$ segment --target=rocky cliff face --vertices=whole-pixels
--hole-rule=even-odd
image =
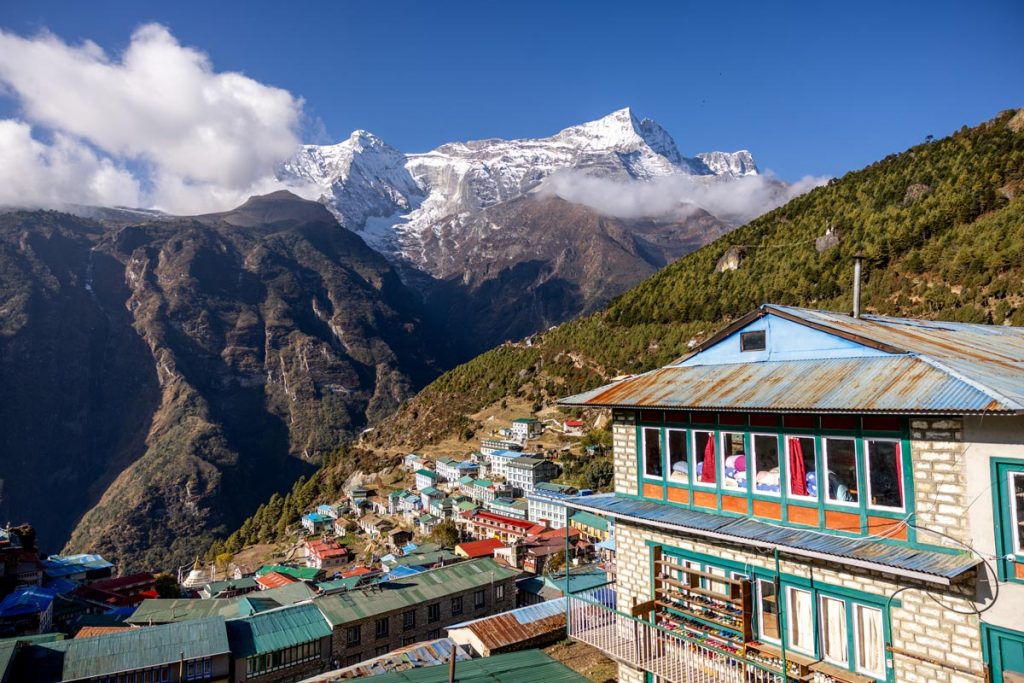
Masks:
[[[67,549],[105,552],[131,566],[163,566],[183,561],[249,514],[256,503],[313,468],[319,457],[374,419],[387,414],[437,372],[431,334],[419,313],[419,304],[388,263],[354,234],[341,228],[322,206],[281,193],[251,200],[236,211],[207,216],[136,221],[132,215],[107,215],[102,222],[51,212],[17,212],[0,216],[0,406],[0,442],[4,455],[0,515],[33,520],[46,542],[68,539]]]

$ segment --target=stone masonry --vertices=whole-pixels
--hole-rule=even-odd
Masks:
[[[636,455],[637,451],[636,434],[636,419],[633,411],[615,411],[613,415],[613,422],[612,429],[614,458],[615,492],[621,494],[638,495],[638,471]]]
[[[970,542],[970,531],[965,519],[967,507],[965,462],[963,457],[966,449],[964,441],[962,420],[955,418],[914,418],[911,422],[911,447],[915,496],[915,514],[912,522],[918,526],[919,541],[930,544],[963,547],[945,537],[949,536],[964,544]],[[921,529],[933,530],[940,533],[928,534]]]

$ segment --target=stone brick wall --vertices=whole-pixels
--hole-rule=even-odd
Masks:
[[[981,672],[983,665],[979,622],[977,616],[956,614],[972,610],[973,581],[953,590],[929,586],[871,571],[847,571],[838,564],[784,559],[779,563],[782,573],[813,579],[818,583],[848,588],[879,596],[891,595],[900,588],[910,586],[895,598],[903,605],[890,609],[893,640],[892,645],[926,658]],[[627,611],[636,604],[650,599],[651,594],[648,540],[668,546],[700,553],[751,566],[774,570],[774,558],[733,544],[713,543],[690,536],[668,534],[654,529],[633,525],[620,520],[616,525],[617,565],[617,590],[620,611]],[[895,681],[911,683],[977,683],[983,679],[903,655],[894,654]],[[928,591],[946,606],[940,606],[923,591]]]
[[[630,495],[638,495],[638,474],[636,454],[636,419],[634,411],[622,411],[616,410],[613,415],[612,433],[613,441],[615,483],[615,492]]]
[[[922,528],[936,531],[964,543],[970,542],[970,530],[965,518],[967,512],[965,448],[962,419],[957,418],[912,418],[911,423],[911,446],[915,499],[913,523]],[[929,534],[918,529],[918,542],[955,547],[959,545],[938,534]]]

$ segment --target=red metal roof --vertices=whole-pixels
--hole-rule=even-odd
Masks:
[[[508,517],[489,512],[481,511],[477,511],[472,516],[472,520],[481,519],[497,523],[506,524],[527,531],[536,526],[533,522]]]
[[[288,575],[277,572],[269,572],[260,576],[256,577],[255,581],[264,589],[268,589],[277,588],[297,582],[297,579]]]
[[[492,539],[483,540],[463,543],[456,546],[456,551],[460,551],[470,559],[474,559],[480,557],[488,557],[492,556],[494,550],[506,546],[498,539]]]

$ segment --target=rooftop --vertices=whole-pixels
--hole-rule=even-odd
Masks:
[[[611,494],[600,494],[569,501],[568,506],[644,525],[751,546],[774,549],[797,556],[835,561],[839,559],[851,565],[943,585],[948,585],[975,567],[980,560],[965,552],[949,553],[908,548],[882,542],[850,537],[821,534],[815,531],[787,528],[744,517],[732,517],[621,497]]]
[[[301,580],[314,580],[322,571],[318,569],[309,567],[295,567],[283,565],[264,565],[255,572],[257,577],[270,572],[274,572],[286,575]]]
[[[61,577],[87,571],[92,571],[112,568],[113,564],[106,560],[102,556],[94,554],[78,554],[65,556],[51,556],[42,562],[46,574],[50,577]]]
[[[313,604],[307,603],[267,611],[248,617],[227,622],[227,632],[233,657],[237,658],[267,653],[330,636],[333,631],[319,610]]]
[[[420,469],[415,472],[415,476],[423,476],[432,479],[436,479],[440,476],[435,472],[431,470],[424,469]]]
[[[239,597],[202,599],[148,599],[143,601],[129,618],[124,621],[135,625],[156,624],[189,621],[215,616],[219,616],[228,619],[248,615],[261,610],[300,602],[311,599],[317,593],[304,582],[297,582],[289,585]]]
[[[513,420],[513,423],[524,424],[533,424],[538,422],[537,418],[529,417],[524,417],[522,418],[517,418]]]
[[[305,683],[328,683],[332,681],[355,679],[416,668],[442,665],[446,665],[454,652],[457,663],[471,658],[464,649],[457,645],[449,638],[444,638],[410,645],[348,667],[323,674],[307,679]]]
[[[427,571],[396,581],[377,584],[374,589],[358,589],[334,595],[317,598],[314,602],[334,626],[401,609],[487,585],[493,582],[518,576],[520,572],[488,558],[481,558]]]
[[[508,463],[508,467],[515,468],[523,468],[534,469],[547,461],[545,459],[541,458],[525,456],[521,456],[514,459]]]
[[[576,673],[538,649],[509,653],[478,659],[473,659],[458,663],[456,673],[457,683],[534,683],[539,680],[548,683],[589,683],[588,679]],[[427,667],[366,677],[373,683],[448,683],[448,668],[445,664]]]
[[[575,522],[580,525],[589,527],[603,531],[607,531],[608,527],[608,520],[599,516],[583,510],[579,510],[572,514],[570,521]]]
[[[448,631],[465,628],[473,632],[487,650],[496,650],[537,638],[544,635],[564,631],[566,627],[566,609],[565,598],[560,598],[465,622],[448,627]]]
[[[491,557],[494,550],[506,546],[498,539],[493,538],[482,540],[462,543],[456,546],[456,551],[459,551],[467,557],[471,559],[481,557]]]
[[[866,315],[859,318],[832,312],[771,305],[765,305],[733,323],[674,364],[561,400],[561,405],[700,410],[704,409],[776,412],[818,412],[916,414],[1024,413],[1024,328],[918,320]],[[832,346],[820,344],[816,348],[770,349],[759,356],[739,357],[723,353],[715,362],[703,362],[703,358],[720,355],[717,346],[747,326],[776,327],[783,342],[797,329],[808,340],[818,334],[833,340]]]

